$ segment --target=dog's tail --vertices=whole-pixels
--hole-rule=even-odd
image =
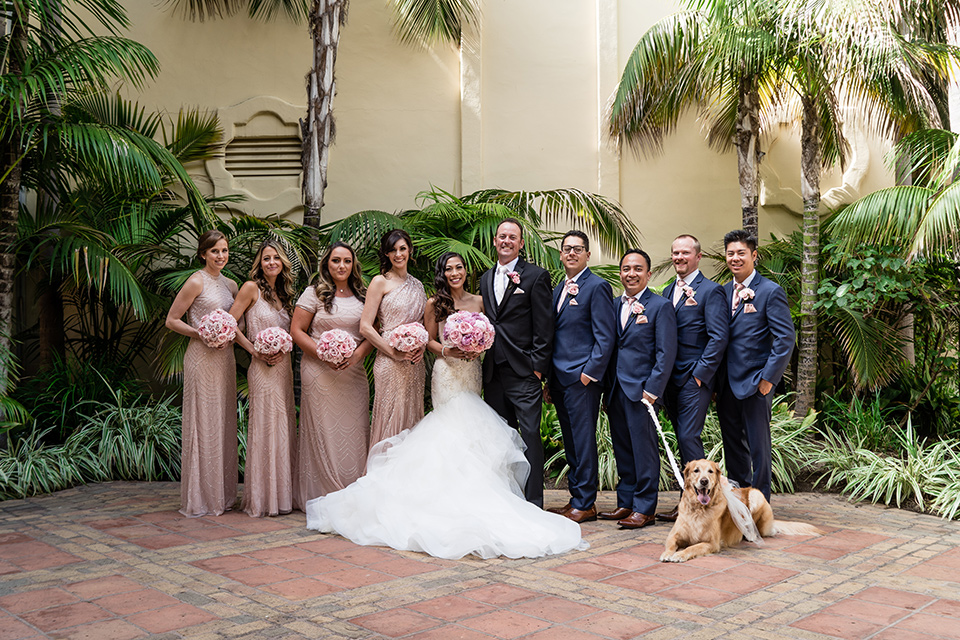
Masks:
[[[800,536],[800,535],[811,536],[822,536],[824,532],[812,525],[806,523],[775,520],[773,535]]]

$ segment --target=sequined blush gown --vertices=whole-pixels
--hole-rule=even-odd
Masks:
[[[370,443],[371,447],[377,443],[413,426],[423,417],[423,407],[425,383],[425,366],[423,360],[415,364],[405,360],[397,361],[379,352],[374,363],[374,399],[372,415]],[[401,325],[413,322],[422,322],[426,299],[422,282],[408,274],[404,283],[382,297],[378,314],[381,335],[386,339],[392,330]]]
[[[523,499],[523,487],[530,470],[520,436],[480,398],[480,362],[438,357],[433,369],[431,390],[435,408],[414,427],[372,447],[366,474],[348,488],[307,503],[307,528],[340,534],[357,544],[388,546],[398,549],[424,552],[436,557],[455,559],[471,554],[481,557],[537,557],[589,547],[581,538],[580,526],[562,516],[544,511]]]
[[[291,512],[293,507],[296,431],[296,419],[293,388],[293,373],[289,354],[285,354],[278,364],[270,366],[258,358],[252,358],[248,371],[249,403],[247,443],[242,510],[252,517],[273,516]],[[286,310],[277,310],[260,295],[245,313],[246,335],[252,343],[259,332],[270,327],[277,327],[290,332],[290,316]]]
[[[306,501],[344,488],[361,476],[365,467],[369,446],[370,424],[368,379],[361,363],[338,371],[311,355],[304,354],[301,360],[301,394],[298,469],[298,485],[295,494],[295,507],[304,511]],[[311,285],[300,297],[296,305],[313,315],[308,335],[317,342],[325,331],[339,328],[350,334],[359,343],[363,340],[358,328],[364,304],[356,297],[334,297],[331,313],[327,313]]]
[[[181,514],[190,517],[221,514],[232,507],[236,501],[238,477],[236,365],[232,343],[221,349],[210,348],[199,339],[191,339],[184,356],[184,381],[181,474]],[[187,323],[197,329],[202,317],[218,308],[228,312],[235,299],[223,274],[216,279],[200,269],[203,288],[186,313]]]

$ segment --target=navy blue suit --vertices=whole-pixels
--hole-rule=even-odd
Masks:
[[[587,269],[580,274],[577,284],[579,290],[576,296],[567,296],[556,315],[552,369],[549,381],[551,396],[556,407],[564,442],[566,460],[570,468],[568,479],[572,507],[581,510],[588,510],[594,505],[597,491],[598,459],[596,433],[603,379],[614,347],[616,325],[611,285]],[[565,290],[562,281],[553,291],[553,305],[555,310]],[[581,372],[597,381],[583,385],[580,379]]]
[[[773,390],[764,397],[758,390],[761,380],[767,380],[776,387],[789,363],[795,340],[795,331],[785,293],[779,285],[757,273],[748,287],[755,293],[754,297],[740,302],[730,321],[729,341],[725,361],[726,375],[718,395],[718,413],[723,439],[726,466],[729,477],[744,486],[754,486],[770,500],[771,468],[771,446],[770,425]],[[724,286],[727,307],[732,309],[734,285],[733,280]]]
[[[554,313],[551,303],[550,277],[546,270],[520,259],[515,267],[520,283],[508,282],[501,303],[497,304],[494,289],[494,268],[481,275],[480,289],[486,313],[496,330],[494,343],[482,362],[484,399],[511,426],[518,429],[525,446],[525,455],[531,467],[524,490],[525,499],[538,506],[543,507],[543,478],[544,456],[540,433],[542,406],[542,384],[534,372],[547,375],[550,365],[554,334]]]
[[[659,446],[656,430],[647,408],[641,401],[645,391],[659,399],[663,396],[673,369],[677,350],[677,334],[676,315],[667,299],[646,289],[637,301],[645,307],[642,314],[630,314],[624,327],[620,325],[623,297],[616,301],[617,334],[616,349],[610,363],[605,381],[607,410],[610,421],[612,442],[620,478],[617,488],[617,505],[645,515],[653,515],[656,509],[660,467]]]
[[[695,291],[693,297],[682,294],[675,308],[677,327],[677,354],[672,373],[664,398],[665,407],[677,434],[682,468],[687,462],[704,458],[701,434],[713,391],[716,386],[717,376],[728,341],[730,312],[722,286],[704,276],[699,271],[693,281],[686,284]],[[666,288],[663,295],[670,303],[674,299],[675,281]]]

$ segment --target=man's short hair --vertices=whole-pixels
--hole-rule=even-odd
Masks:
[[[513,217],[507,217],[500,221],[496,229],[496,233],[498,233],[501,226],[506,223],[510,223],[516,225],[520,230],[522,238],[524,228],[521,222],[517,219]]]
[[[701,253],[701,245],[699,240],[695,236],[688,234],[682,234],[676,237],[674,241],[681,239],[689,239],[693,241],[696,253]]]
[[[745,230],[739,229],[727,233],[724,237],[724,248],[725,251],[729,244],[737,242],[745,244],[752,251],[756,251],[757,247],[757,238]]]
[[[578,238],[582,240],[586,251],[590,251],[589,240],[588,236],[584,232],[577,230],[570,230],[565,233],[561,241],[561,248],[563,245],[563,241],[568,237],[574,237]]]
[[[641,249],[637,248],[631,248],[626,251],[621,258],[619,264],[621,268],[624,260],[628,255],[633,254],[638,254],[642,256],[646,262],[648,271],[650,271],[652,267],[651,258],[646,252]]]

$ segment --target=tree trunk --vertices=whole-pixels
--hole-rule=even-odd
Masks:
[[[55,281],[48,281],[41,284],[37,299],[38,325],[38,351],[37,358],[39,371],[46,371],[52,368],[54,360],[58,355],[62,360],[65,355],[64,312],[59,279]]]
[[[819,219],[821,155],[819,144],[819,116],[813,101],[805,97],[803,101],[801,144],[801,190],[803,201],[803,248],[801,266],[800,334],[798,360],[796,413],[804,417],[810,409],[814,409],[817,373],[817,322],[815,306],[819,281]]]
[[[754,77],[740,78],[739,87],[739,99],[736,129],[736,142],[742,214],[742,228],[758,238],[758,207],[760,151],[759,146],[759,97]]]
[[[301,160],[303,173],[302,193],[304,209],[304,225],[313,229],[319,228],[320,213],[324,203],[324,193],[327,182],[327,172],[329,149],[334,140],[335,130],[332,108],[335,91],[335,67],[341,27],[345,22],[348,0],[314,0],[309,19],[314,53],[313,66],[306,78],[308,103],[306,119],[300,121],[303,143]]]

